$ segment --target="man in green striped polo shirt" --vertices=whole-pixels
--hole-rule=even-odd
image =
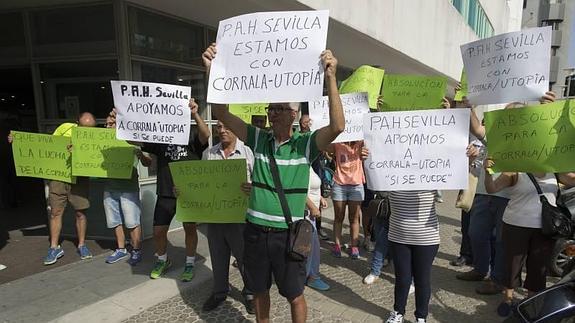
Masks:
[[[213,104],[213,112],[216,118],[222,122],[253,150],[255,159],[252,177],[252,189],[247,214],[247,225],[244,234],[245,245],[244,260],[247,287],[254,292],[257,322],[269,322],[270,299],[269,295],[272,273],[279,291],[290,303],[293,322],[305,322],[307,314],[307,307],[303,294],[306,277],[305,261],[300,262],[290,259],[287,254],[287,227],[269,166],[269,156],[273,153],[277,162],[281,181],[291,213],[294,222],[303,218],[309,178],[310,164],[344,129],[345,123],[343,110],[337,87],[336,77],[337,59],[327,50],[321,54],[325,80],[328,89],[330,124],[316,131],[305,133],[293,132],[292,126],[298,114],[299,104],[289,103],[272,103],[267,109],[268,118],[271,125],[271,131],[266,131],[246,124],[239,118],[231,114],[226,106]],[[212,60],[216,54],[216,47],[214,43],[202,54],[208,75]]]

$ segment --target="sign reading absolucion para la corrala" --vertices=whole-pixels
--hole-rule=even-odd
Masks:
[[[114,103],[117,112],[116,119],[116,135],[118,139],[141,142],[188,145],[189,139],[191,114],[188,106],[191,95],[191,88],[189,87],[167,84],[129,81],[111,81]]]
[[[522,101],[538,100],[547,91],[549,82],[551,40],[551,26],[546,27],[526,29],[521,31],[508,33],[462,45],[461,50],[468,83],[467,98],[473,104],[492,104]]]
[[[207,100],[212,103],[301,102],[321,97],[323,86],[323,70],[319,55],[326,47],[329,14],[326,9],[316,11],[267,12],[247,14],[220,21],[216,40],[217,46],[217,54],[212,63],[209,80]]]

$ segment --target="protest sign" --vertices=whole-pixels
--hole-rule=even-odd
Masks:
[[[367,92],[369,99],[369,107],[374,110],[377,109],[377,98],[380,92],[384,76],[384,70],[366,65],[363,65],[354,71],[352,75],[342,82],[339,90],[341,94],[363,92]]]
[[[363,115],[369,113],[368,94],[364,92],[359,93],[352,93],[340,95],[343,107],[345,118],[345,130],[332,142],[336,143],[363,140]],[[310,129],[314,131],[328,125],[330,120],[329,115],[329,101],[327,95],[321,99],[314,100],[308,102],[309,112],[311,123]]]
[[[267,119],[267,114],[265,109],[269,104],[259,103],[257,104],[229,104],[229,112],[241,118],[244,122],[248,124],[252,124],[252,116],[266,116],[266,121]],[[266,122],[267,125],[270,122]]]
[[[503,171],[524,172],[568,172],[575,171],[575,122],[575,100],[565,100],[543,105],[499,110],[485,113],[485,122],[488,154],[495,162],[493,170],[499,172]]]
[[[212,62],[209,79],[207,101],[211,103],[242,103],[265,102],[271,103],[280,102],[301,102],[322,96],[324,76],[320,56],[326,45],[329,16],[327,9],[316,11],[267,12],[247,14],[220,21],[216,38],[217,54]]]
[[[374,191],[407,190],[460,189],[467,188],[468,174],[468,159],[465,154],[468,143],[469,123],[470,113],[469,109],[439,109],[437,110],[372,113],[364,115],[364,122],[365,144],[369,151],[369,156],[364,163],[368,187]]]
[[[244,223],[248,202],[247,196],[240,190],[240,185],[247,181],[246,159],[230,159],[228,160],[208,160],[173,162],[169,165],[178,193],[176,215],[177,220],[183,222],[218,223]]]
[[[455,93],[454,101],[463,101],[463,97],[467,97],[468,87],[467,77],[465,71],[466,70],[462,70],[460,81],[460,85],[461,89]]]
[[[548,90],[549,82],[551,35],[551,26],[546,27],[526,29],[472,42],[461,46],[461,51],[468,82],[468,92],[467,99],[473,104],[494,104],[518,101],[538,100]]]
[[[387,74],[384,78],[382,91],[383,101],[382,111],[403,111],[429,109],[433,109],[441,107],[442,100],[445,95],[447,84],[447,79],[443,77],[430,77],[414,75],[393,75]]]
[[[114,100],[114,105],[117,111],[116,120],[117,138],[130,141],[186,145],[189,141],[191,114],[188,104],[191,97],[191,88],[189,87],[166,84],[128,81],[110,81]]]
[[[60,181],[70,183],[75,182],[71,169],[71,155],[67,147],[70,143],[70,137],[12,131],[13,140],[12,147],[16,172],[17,176],[33,177]]]
[[[72,174],[75,176],[84,176],[104,178],[112,178],[127,179],[131,178],[134,161],[134,147],[126,142],[116,139],[116,133],[115,129],[110,129],[87,127],[75,127],[72,133]]]

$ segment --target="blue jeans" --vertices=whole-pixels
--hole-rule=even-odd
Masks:
[[[383,265],[383,261],[387,254],[389,246],[388,235],[388,228],[385,224],[385,220],[382,218],[374,217],[374,233],[376,238],[376,242],[371,262],[371,274],[378,276],[381,274],[381,269]]]
[[[498,283],[502,283],[503,273],[503,248],[501,236],[502,220],[503,214],[509,199],[490,195],[476,194],[470,213],[469,236],[471,240],[471,245],[473,252],[473,260],[474,270],[479,273],[484,274],[491,272],[491,279]]]
[[[108,228],[114,228],[124,223],[127,229],[131,229],[140,225],[141,208],[139,192],[126,192],[104,191],[103,198],[104,209]],[[121,220],[123,215],[123,221]]]
[[[320,247],[319,238],[317,233],[317,229],[315,227],[316,223],[315,220],[307,219],[314,224],[314,229],[312,235],[312,240],[310,256],[307,260],[306,268],[307,278],[315,278],[313,279],[319,278],[320,252]]]

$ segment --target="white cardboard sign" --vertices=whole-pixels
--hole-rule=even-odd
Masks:
[[[218,53],[212,62],[209,79],[207,101],[211,103],[229,104],[234,103],[273,102],[302,102],[321,97],[324,79],[320,56],[326,45],[329,16],[328,10],[310,11],[266,12],[242,15],[220,21],[216,40]]]
[[[336,143],[363,140],[363,115],[369,113],[369,103],[368,94],[365,92],[341,94],[340,96],[343,107],[345,118],[345,130],[332,142]],[[308,102],[309,110],[309,115],[311,123],[311,130],[314,131],[328,125],[330,120],[329,115],[329,101],[327,95],[322,98]]]
[[[538,100],[548,90],[550,65],[551,37],[551,26],[527,29],[521,31],[503,34],[486,39],[476,41],[460,46],[468,82],[468,90],[467,97],[472,104],[492,104]]]
[[[191,114],[188,106],[191,95],[191,88],[189,87],[166,84],[129,81],[111,81],[114,103],[117,112],[116,119],[116,135],[118,139],[141,142],[187,145],[189,141]]]
[[[409,190],[458,189],[467,188],[468,174],[468,159],[465,154],[468,141],[470,111],[466,109],[438,109],[429,110],[370,113],[363,116],[364,126],[365,144],[369,151],[369,156],[364,163],[368,187],[376,191]]]

